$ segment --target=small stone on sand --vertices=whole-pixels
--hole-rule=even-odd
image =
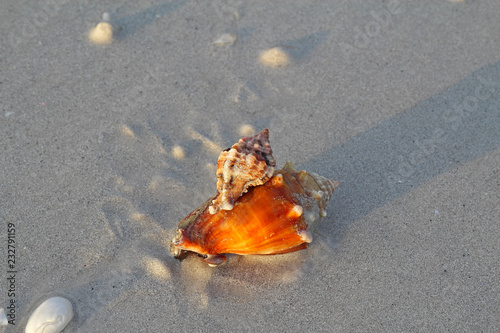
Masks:
[[[185,154],[183,148],[180,146],[177,145],[172,148],[172,154],[174,158],[180,160],[185,158]]]
[[[104,45],[112,43],[113,39],[113,28],[111,24],[107,22],[100,22],[99,24],[90,31],[88,37],[91,42],[95,44],[102,45]]]
[[[245,137],[252,136],[255,134],[255,130],[252,126],[248,124],[243,124],[245,125],[240,126],[239,131],[240,136]]]
[[[273,68],[281,67],[285,67],[290,63],[290,59],[288,54],[280,47],[276,47],[269,49],[260,53],[259,59],[262,65]]]
[[[104,12],[103,15],[103,21],[108,22],[112,21],[111,20],[111,17],[109,13],[108,12]]]
[[[122,125],[122,127],[121,129],[123,134],[127,136],[127,137],[134,138],[136,137],[134,132],[133,131],[130,127],[126,125]]]

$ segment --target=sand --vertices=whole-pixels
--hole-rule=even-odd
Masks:
[[[0,332],[23,332],[30,314],[49,296],[64,296],[72,302],[75,316],[63,332],[321,332],[495,332],[500,326],[500,26],[498,1],[404,1],[256,2],[130,1],[102,2],[54,0],[0,2],[0,166],[0,249],[6,249],[15,228],[15,273],[9,273],[7,256],[3,254],[0,308],[15,302],[15,324],[0,328]],[[232,257],[221,267],[211,268],[194,256],[179,262],[168,251],[178,221],[215,192],[215,165],[219,153],[241,137],[268,127],[278,168],[290,159],[297,167],[342,181],[308,250],[277,256]],[[99,46],[88,40],[89,32],[103,21],[104,12],[113,28],[112,43]],[[279,49],[279,57],[262,62],[263,53]],[[9,296],[9,275],[14,274],[15,296]]]

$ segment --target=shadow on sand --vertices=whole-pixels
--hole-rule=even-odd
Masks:
[[[341,145],[336,146],[301,165],[296,166],[302,169],[311,170],[341,181],[341,185],[337,191],[329,207],[329,216],[320,228],[329,235],[329,244],[335,247],[341,242],[343,235],[350,224],[442,173],[468,161],[476,159],[500,147],[500,61],[479,69],[457,84],[401,113],[358,135]]]

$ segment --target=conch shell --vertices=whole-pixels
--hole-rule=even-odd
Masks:
[[[297,171],[290,161],[281,170],[275,170],[267,180],[267,171],[245,173],[236,168],[234,175],[229,172],[218,184],[218,193],[179,222],[176,235],[172,241],[171,250],[176,258],[182,258],[186,252],[194,252],[204,257],[203,261],[211,265],[218,265],[225,261],[225,254],[249,255],[254,254],[282,254],[306,248],[312,240],[312,230],[326,214],[326,208],[339,182],[328,179],[311,172]],[[249,168],[249,171],[274,169],[274,161],[268,141],[268,130],[266,129],[254,137],[242,139],[227,152],[244,146],[246,156],[260,156],[254,160],[260,168]],[[216,210],[212,213],[212,206],[224,200],[219,200],[227,180],[238,185],[237,195],[229,195],[224,198],[232,198],[231,209]],[[226,190],[232,193],[233,187],[227,185]],[[232,165],[251,166],[241,162]],[[258,178],[252,179],[251,174],[257,174]],[[262,167],[265,160],[267,167]],[[248,186],[240,184],[252,184]]]

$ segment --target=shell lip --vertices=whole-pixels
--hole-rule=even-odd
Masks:
[[[175,236],[172,240],[170,246],[170,251],[176,259],[181,259],[181,260],[185,258],[188,251],[185,250],[180,247],[180,245],[182,242],[183,237],[184,229],[180,228],[178,228]]]
[[[205,259],[218,256],[223,256],[223,254],[217,254],[203,253],[196,250],[191,247],[189,242],[185,235],[186,231],[185,229],[179,228],[176,235],[172,240],[170,244],[170,251],[176,259],[182,260],[187,258],[190,253],[195,254]]]
[[[177,247],[172,243],[171,243],[170,247],[170,251],[176,259],[182,260],[186,258],[187,254],[189,251],[184,250]]]

